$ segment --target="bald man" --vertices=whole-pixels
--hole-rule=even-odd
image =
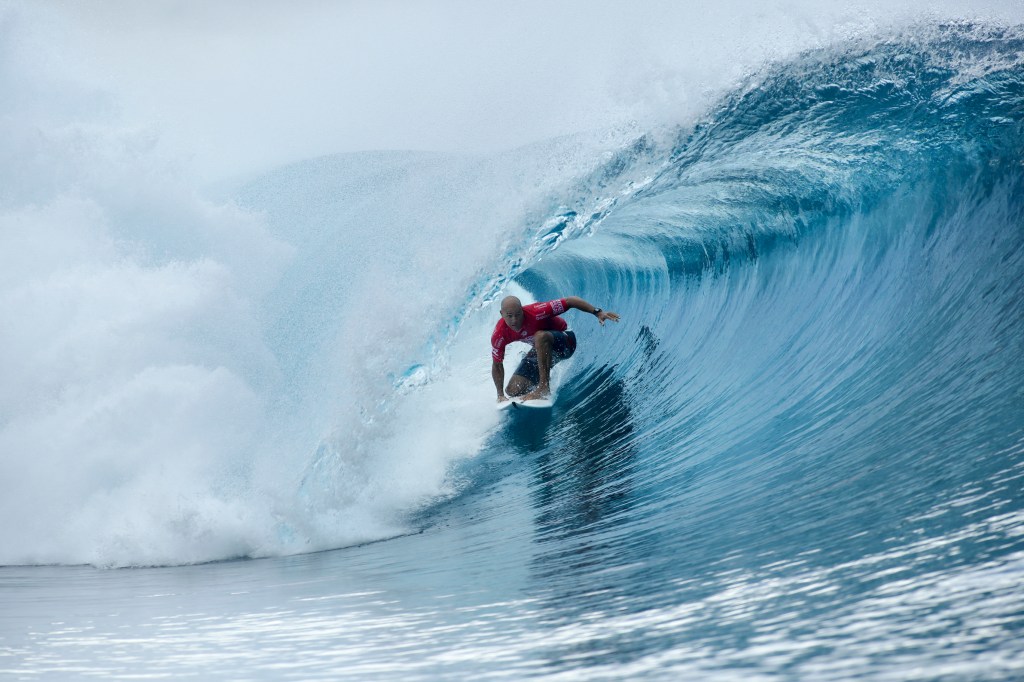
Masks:
[[[501,302],[501,318],[496,325],[491,338],[492,348],[492,378],[497,391],[497,402],[520,396],[525,400],[550,398],[550,370],[557,362],[572,356],[576,348],[576,335],[567,329],[568,325],[560,316],[569,309],[577,309],[596,316],[602,326],[606,320],[620,321],[616,313],[602,310],[575,296],[539,303],[523,305],[517,297],[509,296]],[[504,390],[504,355],[507,344],[520,340],[533,347],[522,360]]]

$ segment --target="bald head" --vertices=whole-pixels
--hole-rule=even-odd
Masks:
[[[520,299],[514,296],[507,296],[502,300],[501,307],[502,314],[507,310],[513,311],[522,309],[522,305]]]
[[[523,309],[520,299],[514,296],[508,296],[502,300],[501,307],[501,317],[512,330],[519,331],[523,323]]]

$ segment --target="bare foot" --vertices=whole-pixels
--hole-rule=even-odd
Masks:
[[[550,398],[550,390],[537,388],[533,391],[523,396],[522,396],[521,400],[541,400]]]

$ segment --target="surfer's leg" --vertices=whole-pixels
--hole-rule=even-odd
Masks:
[[[531,391],[537,384],[539,379],[538,368],[537,354],[535,350],[531,349],[522,360],[511,378],[506,388],[506,394],[510,397],[516,397],[521,396]]]
[[[530,393],[523,399],[550,398],[550,371],[559,361],[569,358],[574,354],[577,344],[575,334],[570,331],[540,331],[535,338],[535,349],[526,357],[534,359],[530,368],[532,372],[528,373],[516,371],[527,375],[531,380]],[[541,357],[547,357],[546,371],[542,370]]]
[[[506,388],[506,395],[510,397],[518,397],[528,392],[532,387],[532,385],[527,378],[517,374],[514,374],[510,380]]]
[[[550,388],[549,384],[552,355],[553,336],[551,332],[541,331],[534,336],[534,348],[536,352],[538,377],[536,388],[527,395],[524,399],[546,398],[550,396]]]
[[[535,339],[535,343],[537,351],[539,378],[537,390],[545,394],[550,394],[550,389],[549,383],[552,358],[552,349],[553,337],[550,332],[537,332]]]

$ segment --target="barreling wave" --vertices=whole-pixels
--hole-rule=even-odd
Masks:
[[[0,424],[0,564],[172,565],[350,547],[333,555],[152,572],[10,570],[14,638],[4,639],[10,670],[170,674],[199,663],[207,677],[236,675],[240,656],[265,675],[316,677],[675,679],[1022,679],[1024,668],[1024,118],[1024,29],[950,23],[821,49],[759,71],[720,99],[703,118],[606,147],[587,134],[490,157],[395,152],[342,155],[293,164],[246,184],[229,205],[215,205],[151,155],[149,141],[104,125],[81,125],[77,98],[56,124],[36,121],[46,87],[2,65],[0,79],[11,90],[0,123],[22,162],[0,170],[9,181],[0,196]],[[487,343],[498,295],[521,289],[540,300],[574,293],[623,316],[618,326],[570,311],[579,351],[557,369],[555,407],[510,417],[493,409]]]
[[[546,590],[574,598],[573,613],[607,606],[610,593],[653,605],[688,603],[730,586],[727,569],[747,572],[742,587],[763,586],[779,619],[774,637],[814,640],[814,609],[856,609],[860,586],[885,585],[887,572],[909,580],[1019,562],[1024,525],[1024,219],[1024,33],[959,23],[925,28],[890,39],[811,52],[756,75],[666,145],[644,137],[574,191],[523,249],[505,260],[506,271],[470,296],[485,300],[512,278],[540,300],[573,292],[624,317],[619,327],[573,318],[581,347],[565,379],[550,423],[513,423],[494,437],[492,459],[511,446],[535,463],[540,540],[549,543],[535,567],[551,581]],[[672,625],[698,641],[714,642],[718,626],[711,615],[691,615]],[[1010,618],[1021,602],[1010,583],[999,580],[997,613]],[[861,641],[848,632],[835,635],[852,648],[898,635],[884,624]],[[635,627],[646,654],[668,646],[653,629]],[[798,573],[822,590],[818,597],[787,594]],[[988,653],[1016,649],[1010,631],[999,627]],[[954,608],[940,597],[923,597],[921,608]],[[982,597],[977,586],[966,589],[961,604]],[[984,646],[978,633],[962,651]],[[800,615],[783,624],[787,607]]]
[[[1021,194],[1024,145],[1024,38],[1018,32],[955,24],[869,45],[814,52],[758,75],[667,147],[642,139],[580,188],[577,196],[542,226],[523,254],[512,254],[498,284],[514,278],[539,298],[573,290],[625,312],[631,334],[582,329],[593,354],[576,370],[582,379],[599,368],[613,366],[617,376],[648,375],[653,362],[672,390],[657,397],[678,407],[699,397],[694,378],[744,401],[770,376],[778,379],[776,400],[764,395],[763,409],[814,395],[834,411],[853,406],[826,400],[831,383],[801,384],[801,391],[786,390],[787,384],[804,374],[833,382],[843,375],[862,399],[891,390],[893,382],[906,380],[905,390],[984,362],[1005,362],[991,388],[1019,391],[1019,366],[1012,351],[1020,348],[1021,241],[1024,236]],[[723,387],[742,366],[764,378]]]
[[[714,650],[714,669],[764,664],[748,644],[761,641],[774,655],[772,670],[870,672],[877,651],[904,651],[909,665],[938,675],[951,660],[962,673],[1013,677],[1021,651],[1015,634],[1024,602],[1015,584],[1024,556],[1024,71],[1024,33],[960,23],[920,29],[891,39],[812,52],[760,73],[665,145],[644,137],[575,189],[519,251],[510,252],[499,275],[471,293],[471,301],[491,300],[506,281],[515,280],[539,300],[574,293],[623,316],[620,326],[572,318],[581,349],[565,374],[552,419],[510,422],[466,472],[469,482],[455,509],[479,499],[503,512],[491,499],[514,451],[528,463],[537,555],[531,563],[554,621],[572,630],[584,614],[615,614],[617,603],[647,614],[580,635],[589,652],[571,665],[618,671],[626,640],[633,672],[702,671],[693,664]],[[949,628],[922,640],[913,633],[923,612],[964,637],[947,648]],[[469,563],[526,529],[488,539],[461,560]],[[444,504],[422,518],[427,525],[459,518]],[[511,518],[517,496],[507,493]]]
[[[2,432],[6,510],[29,511],[26,528],[9,528],[3,563],[173,564],[320,550],[401,534],[414,523],[437,527],[438,514],[490,490],[495,461],[511,449],[540,454],[542,528],[555,540],[547,570],[555,583],[578,576],[562,561],[605,531],[633,541],[593,545],[603,566],[628,566],[645,559],[675,567],[649,582],[650,594],[667,600],[680,574],[725,556],[784,555],[810,548],[841,557],[884,555],[885,548],[990,524],[957,540],[958,557],[1019,550],[1021,461],[1024,394],[1022,293],[1024,222],[1024,39],[1020,30],[957,24],[917,29],[885,40],[833,46],[764,69],[726,95],[697,123],[636,138],[593,171],[593,156],[566,140],[489,159],[423,154],[366,154],[298,163],[247,185],[227,209],[200,200],[179,180],[153,182],[131,171],[143,152],[104,161],[108,141],[100,136],[90,157],[64,129],[39,138],[41,171],[19,178],[26,189],[5,197],[13,224],[25,225],[20,271],[11,267],[0,301],[13,319],[42,309],[41,323],[13,329]],[[623,315],[622,325],[602,327],[571,317],[581,348],[564,375],[554,423],[494,429],[486,371],[476,367],[493,311],[481,312],[513,281],[538,298],[575,293]],[[83,246],[51,253],[72,232]],[[424,345],[425,320],[446,319]],[[91,360],[54,363],[71,348]],[[552,198],[534,202],[537,183]],[[511,234],[508,224],[536,226]],[[70,320],[62,309],[88,311]]]

